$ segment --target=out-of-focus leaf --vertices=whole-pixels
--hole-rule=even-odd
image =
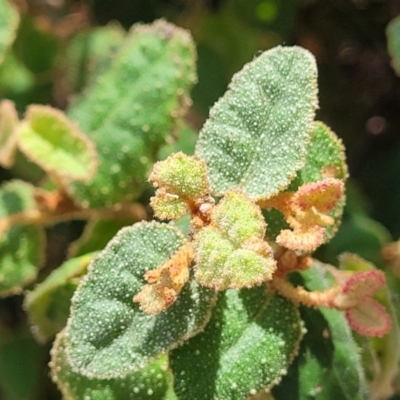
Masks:
[[[89,87],[84,96],[77,100],[70,109],[68,114],[94,142],[99,155],[100,165],[94,178],[89,184],[73,183],[70,194],[84,206],[96,207],[109,206],[114,203],[131,201],[142,192],[150,169],[159,148],[181,123],[188,104],[188,93],[195,79],[194,66],[194,47],[188,32],[162,21],[157,21],[151,25],[135,25],[108,69],[97,78],[96,82]]]
[[[37,344],[33,338],[25,334],[17,333],[7,339],[0,341],[0,396],[2,400],[28,400],[37,399],[36,395],[42,372],[44,358],[43,349]]]
[[[0,0],[0,65],[4,58],[5,53],[10,45],[14,40],[19,21],[19,16],[17,12],[8,0]]]
[[[264,389],[268,389],[280,380],[287,370],[298,350],[299,342],[302,336],[302,324],[297,309],[292,302],[272,294],[266,294],[264,286],[240,291],[230,289],[221,294],[211,319],[204,331],[170,353],[170,362],[174,377],[174,387],[179,399],[186,400],[198,399],[207,400],[217,399],[222,400],[245,399]]]
[[[15,129],[19,121],[17,112],[14,105],[11,101],[7,100],[0,101],[0,163],[3,167],[7,168],[11,167],[14,162],[15,155],[17,148],[17,137]]]
[[[348,252],[357,254],[377,266],[383,266],[384,263],[382,259],[381,253],[383,246],[389,243],[390,239],[390,234],[384,226],[365,215],[361,214],[356,214],[344,219],[337,233],[324,250],[324,256],[333,263],[336,263],[337,258],[341,253]]]
[[[97,167],[97,157],[95,148],[93,144],[79,129],[77,125],[70,122],[66,116],[60,111],[49,106],[33,105],[28,108],[24,121],[18,126],[18,145],[20,149],[29,158],[36,163],[47,172],[50,176],[55,175],[58,179],[69,181],[76,180],[89,181],[93,176]]]
[[[126,34],[123,28],[114,23],[106,26],[95,28],[87,32],[80,32],[75,35],[70,42],[66,51],[66,58],[63,65],[67,78],[68,84],[73,92],[78,92],[96,79],[99,74],[109,66],[116,52],[123,42]]]
[[[314,57],[304,49],[297,47],[278,47],[264,53],[248,64],[234,76],[227,92],[211,109],[210,116],[200,133],[196,148],[196,154],[206,162],[212,190],[217,194],[222,194],[231,189],[240,189],[252,199],[269,198],[288,186],[298,170],[304,165],[307,147],[313,128],[312,122],[317,104],[316,87],[316,66]]]
[[[57,337],[52,350],[52,360],[50,364],[52,371],[52,377],[62,393],[65,399],[76,400],[88,399],[103,400],[142,400],[151,398],[161,400],[166,399],[166,393],[168,389],[168,377],[166,360],[164,357],[149,364],[141,370],[128,374],[120,378],[110,379],[91,379],[74,371],[69,364],[65,351],[65,345],[63,331]]]
[[[86,272],[87,266],[93,257],[92,253],[87,255],[71,259],[67,261],[55,270],[42,282],[26,295],[24,307],[28,313],[32,327],[32,331],[36,338],[41,341],[45,341],[51,338],[57,333],[63,329],[68,319],[72,296],[77,287],[80,279]]]
[[[66,351],[73,369],[89,377],[104,378],[114,378],[123,376],[130,372],[143,368],[150,360],[198,332],[208,320],[211,306],[215,297],[213,291],[199,286],[192,278],[184,287],[177,300],[167,311],[154,315],[148,315],[139,309],[139,305],[132,300],[145,284],[144,273],[165,263],[185,242],[183,235],[174,228],[164,224],[143,222],[122,229],[107,246],[94,260],[89,268],[89,273],[83,280],[73,298],[71,313],[66,332]]]
[[[392,65],[399,76],[400,74],[400,15],[391,21],[388,25],[386,31],[388,42],[388,49],[390,54],[392,58]]]
[[[43,228],[35,226],[23,225],[12,227],[4,232],[0,240],[0,296],[22,292],[22,287],[35,279],[38,269],[41,265],[44,255],[44,248],[45,238]],[[3,184],[0,188],[0,219],[25,210],[33,209],[35,205],[33,197],[33,187],[30,185],[21,181],[13,181]]]
[[[49,73],[50,70],[55,67],[60,45],[59,40],[55,35],[41,28],[37,22],[29,13],[25,13],[25,14],[21,21],[16,39],[13,46],[15,54],[28,69],[35,74]]]

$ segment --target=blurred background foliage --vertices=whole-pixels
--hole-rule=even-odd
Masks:
[[[396,0],[81,0],[13,0],[21,14],[21,21],[12,47],[0,67],[0,98],[13,99],[21,115],[30,103],[48,104],[64,109],[76,93],[80,92],[105,65],[96,62],[117,49],[124,36],[124,30],[138,22],[150,22],[158,18],[164,18],[190,30],[197,44],[198,58],[198,82],[193,91],[193,107],[187,118],[195,132],[200,129],[212,105],[224,92],[233,74],[262,50],[278,45],[300,45],[308,49],[316,56],[318,64],[320,109],[317,118],[327,123],[342,139],[346,147],[351,178],[348,190],[348,201],[342,226],[330,244],[319,250],[319,257],[335,264],[338,255],[344,251],[356,252],[382,268],[381,248],[400,235],[400,79],[393,70],[387,48],[386,28],[388,23],[400,13],[400,2]],[[5,400],[56,399],[60,396],[48,377],[47,368],[49,345],[40,346],[31,338],[22,305],[22,295],[0,300],[0,398]],[[46,275],[65,258],[67,244],[78,237],[82,230],[82,223],[64,223],[48,230],[47,263],[41,274]],[[0,170],[0,179],[5,180],[15,177],[36,181],[41,177],[41,171],[29,166],[10,171]],[[165,148],[160,156],[165,157],[170,151],[183,148],[188,153],[192,152],[196,137],[189,129],[176,146]],[[107,30],[94,29],[107,24]]]

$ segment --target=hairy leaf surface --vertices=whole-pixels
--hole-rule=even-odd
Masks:
[[[312,122],[317,104],[316,90],[316,65],[313,56],[307,51],[298,47],[278,47],[264,53],[248,64],[234,76],[227,92],[211,109],[209,118],[202,129],[195,153],[205,160],[208,168],[211,186],[214,192],[220,195],[231,189],[240,188],[253,199],[268,198],[285,188],[304,164],[307,146],[312,129]]]
[[[121,230],[102,252],[94,259],[88,273],[74,296],[66,335],[67,353],[74,370],[91,377],[108,378],[121,376],[144,367],[149,361],[177,344],[184,339],[191,336],[204,326],[208,319],[214,295],[212,291],[201,287],[192,279],[185,286],[176,302],[165,312],[151,316],[144,313],[132,299],[142,288],[145,283],[144,276],[145,272],[165,263],[185,242],[184,237],[174,228],[165,224],[143,222]]]
[[[182,346],[171,352],[170,362],[174,377],[174,387],[179,399],[186,400],[210,400],[215,399],[224,400],[245,399],[252,395],[277,383],[286,372],[289,365],[298,351],[298,345],[302,335],[302,324],[296,307],[291,302],[272,294],[266,294],[263,287],[238,291],[230,289],[220,295],[219,300],[210,321],[203,332],[191,339]]]
[[[87,90],[84,97],[77,100],[71,107],[68,114],[94,142],[100,158],[100,165],[96,175],[90,184],[75,183],[70,192],[83,206],[100,207],[114,203],[131,201],[141,193],[158,149],[179,125],[188,103],[188,92],[195,80],[194,69],[194,47],[189,34],[185,31],[163,21],[158,21],[151,25],[135,25],[110,66]]]
[[[52,350],[52,359],[51,364],[53,381],[57,384],[65,399],[76,400],[86,399],[107,400],[121,400],[164,399],[167,389],[166,359],[157,360],[151,363],[141,370],[128,374],[122,378],[110,379],[90,379],[78,373],[74,372],[68,362],[68,359],[65,353],[65,347],[63,331],[57,337]]]

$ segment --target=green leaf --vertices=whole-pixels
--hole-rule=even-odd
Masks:
[[[304,309],[302,313],[307,330],[298,360],[289,371],[288,378],[273,392],[276,400],[302,399],[315,398],[322,400],[342,399],[351,400],[369,400],[369,393],[361,361],[359,349],[343,313],[332,309],[321,308],[318,310]],[[310,269],[301,273],[309,290],[322,290],[332,286],[333,278],[323,269],[314,264]]]
[[[172,351],[170,357],[170,363],[174,376],[174,388],[179,399],[184,400],[200,399],[205,400],[219,399],[224,400],[246,399],[263,389],[267,390],[281,379],[298,351],[298,346],[302,336],[302,323],[297,309],[293,303],[279,296],[265,293],[265,287],[239,291],[229,289],[221,294],[210,321],[203,332],[191,339],[182,346]]]
[[[97,165],[96,151],[93,144],[79,129],[76,125],[69,121],[62,112],[51,107],[39,105],[33,105],[28,108],[25,119],[18,127],[18,145],[20,149],[29,158],[51,175],[55,175],[59,178],[68,180],[79,180],[88,181],[96,171]]]
[[[28,313],[33,333],[37,339],[44,342],[51,338],[57,333],[63,329],[68,319],[72,296],[78,285],[81,276],[85,274],[89,263],[93,257],[92,253],[87,255],[71,259],[67,261],[54,271],[32,291],[27,294],[25,298],[24,307]]]
[[[287,190],[295,190],[303,184],[319,181],[329,177],[344,180],[348,177],[347,165],[345,158],[345,150],[342,142],[330,128],[322,122],[316,121],[313,125],[313,129],[310,142],[307,148],[307,153],[305,165],[298,172],[296,177]]]
[[[0,0],[0,64],[2,63],[5,53],[12,42],[13,42],[19,22],[19,15],[15,9],[11,5],[8,0]]]
[[[65,399],[76,400],[86,399],[101,400],[137,400],[153,398],[154,399],[164,399],[167,391],[167,383],[168,376],[166,372],[166,362],[165,358],[160,359],[149,364],[141,370],[128,374],[124,377],[113,379],[90,379],[74,371],[69,363],[65,350],[65,340],[62,331],[57,337],[51,352],[52,356],[51,366],[53,381],[57,384]]]
[[[266,52],[244,67],[242,71],[235,75],[225,96],[218,101],[210,111],[210,117],[202,129],[196,149],[196,154],[205,160],[209,171],[210,183],[214,192],[219,195],[230,189],[240,188],[253,199],[269,198],[288,186],[298,169],[303,166],[312,128],[312,122],[317,104],[316,91],[316,67],[315,60],[309,52],[299,47],[278,47]]]
[[[200,230],[195,237],[196,260],[195,275],[198,282],[202,285],[220,290],[231,288],[239,289],[259,285],[263,282],[271,279],[276,267],[276,263],[272,255],[272,250],[263,239],[265,231],[265,223],[262,217],[261,210],[244,193],[228,192],[213,210],[211,216],[212,224]]]
[[[131,201],[139,195],[145,186],[147,177],[159,148],[180,124],[188,102],[188,93],[195,79],[194,68],[194,49],[189,33],[163,21],[158,21],[151,25],[135,25],[129,34],[123,46],[116,55],[113,63],[86,92],[84,96],[74,103],[68,113],[72,120],[78,122],[82,130],[95,142],[100,161],[100,166],[93,180],[88,184],[75,183],[70,192],[83,206],[100,207],[114,203]]]
[[[115,54],[124,41],[126,34],[125,30],[119,25],[115,23],[111,23],[108,25],[94,28],[87,32],[78,32],[70,41],[66,50],[66,57],[64,62],[66,78],[72,92],[79,92],[89,84],[93,83],[97,76],[109,66]]]
[[[44,252],[45,236],[42,228],[35,226],[25,226],[21,225],[12,227],[3,234],[0,241],[0,296],[19,293],[21,292],[23,286],[33,281],[36,277],[38,269],[41,265],[44,257]],[[0,224],[1,219],[25,210],[33,209],[35,205],[33,197],[33,187],[30,185],[21,181],[12,181],[4,184],[0,187]]]
[[[165,312],[150,316],[141,311],[138,304],[131,300],[140,291],[146,282],[144,278],[145,272],[165,263],[185,242],[183,235],[171,226],[155,223],[142,222],[121,230],[102,252],[95,258],[86,277],[74,296],[66,334],[67,353],[74,369],[87,376],[99,378],[114,378],[142,368],[153,358],[199,331],[208,320],[214,296],[213,292],[201,287],[192,279],[185,286],[176,302]]]
[[[17,142],[16,127],[19,121],[18,116],[14,103],[8,100],[4,100],[0,102],[0,163],[4,168],[9,168],[13,165],[17,148]]]
[[[388,42],[388,51],[392,58],[392,65],[399,76],[400,74],[400,15],[391,21],[388,25],[386,29],[386,33]]]

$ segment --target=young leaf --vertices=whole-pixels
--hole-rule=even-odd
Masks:
[[[39,341],[45,341],[51,338],[57,333],[63,329],[67,322],[72,296],[78,285],[79,279],[86,273],[87,267],[94,254],[87,254],[87,255],[71,259],[67,261],[54,271],[32,291],[27,294],[25,298],[24,307],[28,313],[32,328],[32,332]]]
[[[4,100],[0,102],[0,163],[4,168],[9,168],[13,165],[16,151],[17,149],[17,137],[15,129],[19,121],[18,116],[14,103],[8,100]]]
[[[127,202],[137,197],[142,190],[158,149],[179,125],[188,103],[188,93],[195,79],[194,68],[194,49],[189,33],[163,21],[158,21],[151,25],[138,25],[134,26],[110,67],[89,87],[84,96],[73,104],[68,114],[95,143],[100,158],[100,166],[93,180],[88,184],[74,183],[70,193],[84,206],[99,207],[120,202]]]
[[[304,163],[306,154],[306,149],[312,129],[312,122],[317,104],[316,62],[312,55],[307,51],[298,47],[278,47],[264,53],[246,66],[238,73],[233,78],[228,91],[211,109],[209,118],[202,129],[196,149],[196,154],[205,160],[209,173],[211,187],[216,194],[220,195],[231,189],[239,188],[252,199],[268,198],[276,194],[287,186]]]
[[[334,398],[350,400],[356,399],[365,400],[369,398],[367,385],[361,361],[359,350],[343,313],[336,310],[322,308],[318,310],[305,309],[303,313],[308,333],[305,337],[305,345],[300,354],[298,362],[289,371],[288,381],[283,381],[274,394],[277,400],[287,400],[295,398],[308,398],[308,396],[316,396],[322,400],[330,400]],[[321,290],[331,287],[334,282],[332,277],[326,271],[314,264],[310,269],[301,273],[309,290]],[[292,379],[298,380],[297,390],[293,391],[294,385]],[[284,390],[290,386],[290,391]]]
[[[157,223],[142,222],[121,230],[102,252],[94,259],[87,275],[74,295],[66,333],[66,350],[73,369],[89,377],[104,378],[112,378],[121,376],[144,367],[148,361],[199,331],[207,322],[214,297],[213,292],[200,286],[192,279],[186,284],[177,300],[165,313],[149,316],[139,309],[139,304],[133,302],[133,298],[146,283],[144,276],[145,272],[165,263],[185,242],[183,235],[171,226]]]
[[[70,122],[62,112],[48,106],[34,105],[28,108],[25,118],[18,128],[18,145],[20,149],[29,158],[50,174],[67,181],[78,180],[87,181],[91,179],[97,168],[97,158],[95,149],[93,143],[80,131],[76,125]]]
[[[153,398],[154,399],[164,399],[167,391],[167,383],[168,376],[166,372],[166,359],[160,359],[149,364],[141,370],[128,374],[124,377],[113,379],[91,379],[78,373],[74,372],[69,363],[65,351],[65,341],[63,331],[57,337],[51,352],[52,358],[50,364],[52,372],[52,378],[59,388],[65,399],[76,400],[86,399],[107,400],[137,400]]]
[[[392,58],[392,65],[399,76],[400,74],[400,17],[395,17],[388,25],[386,31],[388,43],[388,50]]]
[[[343,144],[331,130],[323,122],[314,122],[313,129],[310,142],[307,148],[307,154],[305,164],[297,173],[297,175],[288,188],[288,191],[295,191],[304,184],[321,181],[327,178],[335,178],[344,181],[348,178],[348,173]],[[270,209],[262,211],[268,224],[267,236],[272,240],[275,240],[280,231],[289,227],[280,212],[274,209]],[[335,234],[341,221],[345,199],[343,197],[331,212],[327,214],[334,219],[334,224],[325,228],[324,242],[329,241]]]
[[[8,0],[0,0],[0,65],[4,58],[5,53],[7,49],[13,41],[15,37],[16,32],[19,22],[19,16],[17,12]]]
[[[220,290],[231,288],[239,289],[259,285],[263,282],[271,279],[276,267],[276,262],[273,258],[272,249],[263,239],[265,231],[265,222],[262,217],[261,210],[244,193],[228,192],[213,210],[211,216],[212,224],[200,230],[195,237],[196,259],[195,272],[196,280],[202,285]]]
[[[13,227],[3,232],[0,241],[0,296],[18,293],[22,292],[22,287],[35,279],[38,269],[43,261],[45,238],[43,228],[35,226],[26,226],[22,225]],[[1,219],[18,212],[31,209],[35,207],[33,196],[33,187],[30,185],[21,181],[12,181],[4,184],[0,187],[0,224]]]
[[[170,357],[170,363],[174,376],[174,388],[179,399],[184,400],[198,399],[207,400],[217,399],[222,400],[245,399],[264,389],[268,391],[270,387],[279,382],[297,353],[299,342],[302,336],[302,324],[296,307],[289,301],[277,295],[265,293],[265,287],[240,290],[228,290],[220,295],[219,300],[214,310],[210,321],[203,332],[191,339],[182,346],[172,351]]]

